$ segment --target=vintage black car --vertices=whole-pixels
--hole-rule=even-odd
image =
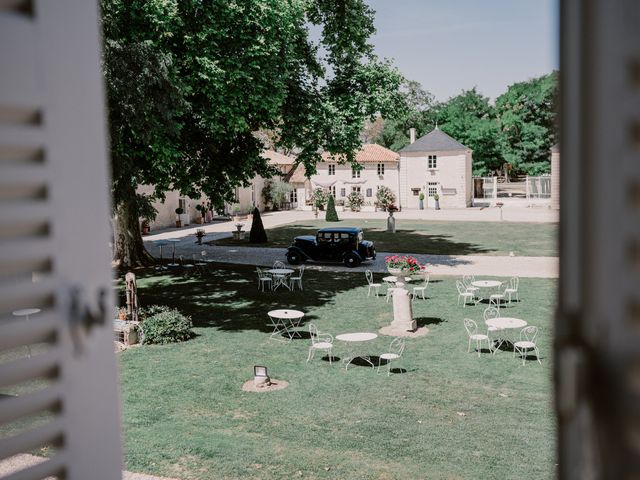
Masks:
[[[373,242],[364,240],[362,229],[355,227],[337,227],[319,229],[316,236],[300,236],[295,238],[293,244],[288,248],[287,259],[289,264],[296,265],[308,260],[321,261],[337,261],[342,262],[348,267],[355,267],[367,259],[375,259],[376,254]]]

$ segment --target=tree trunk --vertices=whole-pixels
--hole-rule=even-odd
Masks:
[[[114,259],[120,267],[130,268],[150,265],[154,263],[154,259],[146,250],[142,239],[137,206],[135,202],[135,193],[132,188],[133,195],[129,196],[132,200],[120,203],[117,207],[115,214],[112,220],[114,239],[113,254]]]

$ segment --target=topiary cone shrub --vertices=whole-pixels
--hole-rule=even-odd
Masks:
[[[335,207],[335,203],[333,195],[330,195],[328,201],[325,219],[328,222],[335,222],[339,221],[339,218]]]
[[[268,241],[265,229],[264,228],[258,208],[256,207],[253,211],[253,215],[252,224],[249,237],[250,243],[267,243]]]

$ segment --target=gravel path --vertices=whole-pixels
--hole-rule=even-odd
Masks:
[[[432,275],[455,276],[470,274],[480,276],[513,276],[543,278],[558,278],[558,257],[552,257],[469,256],[427,255],[417,253],[415,256],[421,264],[430,264],[429,271]],[[203,251],[207,252],[206,258],[220,263],[270,266],[276,260],[286,261],[286,248],[268,248],[197,245],[192,238],[184,238],[180,243],[176,243],[176,256],[183,255],[186,261],[191,259],[194,254],[198,259]],[[307,262],[307,268],[330,271],[362,271],[369,269],[375,272],[386,272],[385,257],[394,254],[389,252],[378,252],[376,260],[365,262],[358,267],[351,269],[340,264]],[[146,247],[153,256],[159,257],[159,249],[153,242],[147,242]],[[171,258],[172,245],[163,248],[163,258]]]

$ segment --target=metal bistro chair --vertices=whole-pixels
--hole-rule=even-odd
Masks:
[[[470,302],[467,301],[473,302],[473,293],[467,291],[462,281],[458,280],[456,282],[456,287],[459,293],[457,303],[459,305],[461,297],[463,300],[463,308],[467,306],[465,305]]]
[[[256,266],[256,270],[258,277],[258,290],[265,291],[265,285],[268,284],[269,286],[269,290],[273,290],[273,281],[272,277],[264,272],[261,268],[257,267]]]
[[[194,265],[189,263],[185,263],[184,258],[181,254],[179,258],[180,260],[180,265],[185,275],[190,275],[193,273]]]
[[[471,343],[472,341],[476,342],[476,349],[478,353],[478,357],[480,357],[481,351],[481,343],[486,340],[489,350],[492,351],[490,343],[490,339],[488,335],[484,334],[478,333],[478,327],[475,321],[474,321],[465,317],[464,321],[464,325],[468,335],[468,354],[470,351]]]
[[[508,303],[512,303],[512,295],[516,297],[514,298],[519,302],[518,290],[519,284],[519,278],[517,276],[510,278],[509,284],[505,291],[505,294],[508,295]]]
[[[379,290],[382,284],[378,283],[374,283],[373,279],[373,275],[370,269],[365,271],[365,275],[368,285],[368,289],[367,296],[369,297],[371,294],[372,289],[374,290],[376,298],[379,296]]]
[[[315,351],[319,350],[327,352],[329,357],[329,363],[332,364],[332,358],[333,336],[329,334],[321,334],[313,323],[309,323],[309,329],[311,340],[311,345],[308,354],[307,363],[313,358]]]
[[[493,354],[497,353],[496,352],[504,342],[504,339],[498,334],[503,331],[503,329],[495,326],[487,326],[487,334],[493,347]],[[490,319],[499,317],[499,311],[494,307],[489,306],[485,309],[483,313],[483,317],[485,322]]]
[[[539,351],[535,342],[538,331],[538,327],[529,325],[523,328],[520,332],[520,340],[514,343],[514,358],[517,352],[520,354],[524,365],[526,360],[528,350],[532,350],[535,352],[537,361],[541,364]]]
[[[405,343],[404,339],[400,338],[394,338],[391,343],[388,352],[382,353],[379,357],[377,373],[379,373],[382,359],[386,361],[387,369],[387,374],[389,377],[391,368],[390,366],[392,361],[400,359],[402,357],[405,347]]]
[[[507,293],[506,294],[506,289],[501,293],[499,293],[491,294],[489,298],[489,304],[491,305],[495,305],[499,312],[501,306],[503,302],[506,303]]]
[[[413,294],[412,299],[414,299],[419,295],[423,300],[427,300],[425,294],[428,287],[429,282],[430,278],[428,273],[424,273],[424,278],[423,283],[421,286],[417,286],[413,288]]]
[[[281,285],[286,285],[287,279],[287,275],[281,274],[273,274],[273,284],[274,290]],[[286,269],[288,268],[282,261],[276,260],[273,264],[273,269]]]
[[[478,287],[475,287],[471,284],[475,281],[475,277],[472,275],[463,275],[462,280],[462,282],[465,287],[466,291],[472,293],[473,297],[477,297],[477,293],[479,289]]]
[[[293,276],[289,277],[290,287],[291,290],[293,291],[296,284],[298,285],[301,291],[303,290],[302,281],[302,279],[305,267],[304,264],[299,267],[298,274],[297,276]]]

